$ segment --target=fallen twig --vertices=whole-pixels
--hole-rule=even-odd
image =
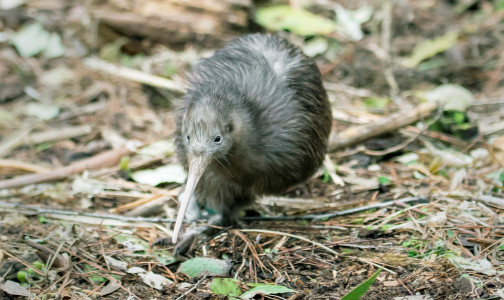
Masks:
[[[490,206],[496,207],[502,209],[504,209],[504,198],[494,197],[495,196],[485,195],[482,194],[475,197],[474,198],[475,200],[483,203]]]
[[[432,119],[430,120],[428,124],[424,124],[424,128],[420,130],[419,128],[416,134],[403,142],[397,145],[384,150],[377,151],[368,149],[363,146],[364,148],[363,152],[368,155],[373,156],[383,156],[392,153],[396,152],[405,148],[411,143],[418,139],[421,135],[425,133],[429,127],[433,124],[440,118],[443,110],[438,107],[436,116]]]
[[[60,251],[56,251],[44,245],[39,244],[30,240],[25,240],[26,243],[32,247],[43,252],[52,257],[53,257],[53,259],[57,261],[57,263],[56,267],[59,268],[65,268],[65,270],[69,270],[70,264],[69,260],[65,258],[60,254],[58,252]],[[61,250],[61,247],[58,247],[59,250]]]
[[[177,300],[184,299],[185,297],[186,296],[194,290],[206,279],[207,275],[205,274],[200,280],[189,289],[176,299]]]
[[[133,217],[110,214],[98,213],[81,212],[59,209],[52,209],[15,203],[0,201],[0,211],[16,212],[22,214],[33,214],[49,216],[49,217],[61,219],[72,219],[76,222],[99,224],[103,221],[103,225],[116,225],[118,224],[122,226],[127,225],[133,225],[127,223],[174,223],[175,219],[159,218],[155,218]],[[104,221],[105,220],[118,221],[118,223],[111,224]],[[77,217],[85,217],[90,219],[84,220]],[[61,218],[57,216],[64,216],[69,218]]]
[[[35,173],[42,173],[49,172],[51,169],[44,166],[37,165],[21,161],[14,160],[8,159],[0,159],[0,169],[14,169]]]
[[[410,136],[417,136],[418,134],[442,141],[443,142],[448,143],[459,148],[468,148],[469,143],[463,140],[456,137],[445,134],[445,133],[426,130],[422,129],[413,126],[409,126],[400,130],[400,133]]]
[[[384,67],[383,72],[386,80],[390,88],[390,94],[393,100],[397,102],[398,98],[399,91],[399,87],[397,82],[394,76],[392,68],[392,60],[390,55],[391,51],[392,27],[392,21],[393,1],[385,1],[382,6],[383,19],[382,26],[382,44],[384,56],[382,60]]]
[[[79,126],[71,126],[59,129],[53,129],[43,132],[33,133],[28,136],[24,141],[25,143],[30,144],[37,144],[45,142],[65,139],[78,137],[89,133],[92,131],[92,127],[88,125],[83,125]]]
[[[17,187],[44,182],[59,180],[64,179],[88,169],[94,169],[103,168],[117,164],[122,156],[127,155],[132,151],[126,148],[112,150],[99,154],[87,159],[80,161],[68,166],[45,173],[24,175],[16,177],[11,179],[0,181],[0,189]]]
[[[39,123],[35,123],[37,124],[32,124],[28,125],[23,128],[17,130],[11,134],[4,138],[0,144],[0,157],[2,157],[6,154],[11,150],[17,147],[22,141]]]
[[[84,61],[84,65],[89,68],[93,70],[97,70],[138,82],[148,85],[166,89],[175,92],[179,93],[184,94],[185,92],[180,86],[173,81],[165,78],[145,73],[134,69],[123,67],[118,66],[97,58],[86,58]]]
[[[289,216],[267,217],[262,216],[260,217],[245,217],[244,220],[272,221],[300,220],[315,220],[328,219],[333,217],[340,216],[357,213],[363,211],[371,209],[380,208],[396,205],[398,203],[404,204],[409,203],[424,202],[428,202],[428,198],[423,196],[418,196],[420,197],[415,197],[400,199],[393,201],[383,202],[375,204],[359,207],[354,208],[346,210],[333,212],[325,214],[316,214],[296,216]]]
[[[404,126],[415,122],[425,117],[438,108],[438,104],[433,102],[428,102],[420,105],[412,110],[408,109],[407,111],[400,111],[389,116],[364,125],[356,126],[347,129],[339,133],[333,132],[330,137],[329,146],[329,151],[333,151],[353,145],[373,137],[378,136]]]

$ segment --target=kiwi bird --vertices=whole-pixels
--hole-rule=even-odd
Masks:
[[[224,225],[236,222],[242,210],[260,196],[282,193],[289,187],[300,183],[310,178],[322,164],[327,148],[332,119],[330,105],[323,87],[320,72],[313,60],[305,56],[299,48],[277,35],[250,34],[232,41],[209,57],[203,59],[194,67],[189,80],[189,88],[176,115],[177,128],[175,140],[177,157],[188,172],[185,189],[179,198],[179,208],[172,241],[176,243],[184,218],[189,222],[201,218],[202,210],[211,212],[210,223]],[[186,234],[193,235],[198,231]]]

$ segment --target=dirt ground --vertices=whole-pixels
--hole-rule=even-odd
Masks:
[[[347,38],[344,30],[304,35],[295,27],[283,34],[313,57],[321,70],[333,111],[333,135],[392,116],[417,110],[435,92],[457,107],[463,106],[463,112],[436,109],[412,122],[358,142],[333,148],[322,168],[307,182],[291,188],[283,194],[261,199],[245,212],[241,228],[222,228],[216,235],[196,241],[186,255],[173,257],[173,246],[154,246],[156,240],[170,236],[177,207],[177,199],[184,176],[174,155],[174,107],[184,92],[186,73],[199,60],[241,33],[269,31],[256,17],[261,7],[287,3],[281,1],[143,1],[46,1],[0,1],[0,42],[0,299],[226,299],[211,286],[216,278],[235,278],[242,293],[261,283],[291,288],[291,292],[256,295],[253,299],[340,299],[383,267],[363,299],[504,299],[504,1],[338,1],[345,10],[371,14],[359,27],[363,38]],[[217,258],[230,267],[224,275],[191,277],[181,269],[182,263],[196,257]],[[321,18],[337,20],[337,5],[330,1],[291,1],[290,6],[300,5]],[[40,24],[32,35],[19,33],[30,24]],[[156,170],[155,175],[145,175],[144,170]],[[128,69],[109,69],[118,64]],[[53,42],[41,45],[43,37]]]

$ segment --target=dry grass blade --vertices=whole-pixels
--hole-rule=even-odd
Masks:
[[[304,241],[321,248],[336,256],[337,258],[339,255],[339,253],[322,244],[301,236],[287,233],[283,232],[267,230],[253,229],[242,229],[239,231],[244,232],[251,232],[268,234],[275,235],[287,236],[290,237]]]

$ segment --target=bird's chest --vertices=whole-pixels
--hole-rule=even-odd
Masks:
[[[206,176],[221,180],[227,181],[231,184],[235,184],[240,186],[244,188],[254,185],[255,179],[250,169],[248,169],[244,166],[235,160],[221,161],[213,161],[205,173]]]

